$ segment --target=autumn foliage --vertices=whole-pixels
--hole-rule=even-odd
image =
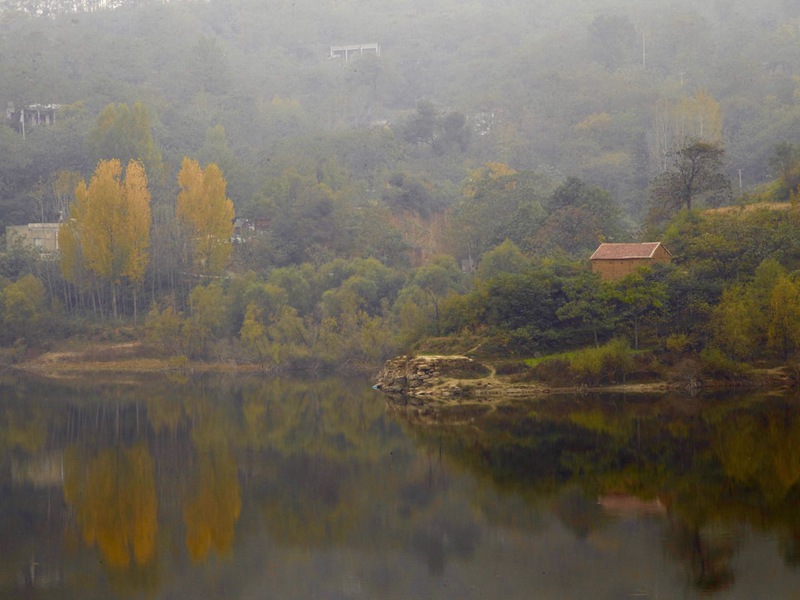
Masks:
[[[211,163],[204,170],[195,160],[184,158],[178,180],[181,188],[177,203],[177,217],[186,228],[192,241],[193,251],[193,262],[207,273],[219,273],[226,265],[231,255],[231,238],[233,231],[234,208],[232,202],[226,195],[226,181],[220,169],[215,163]]]
[[[118,160],[100,161],[88,185],[83,180],[78,184],[70,211],[70,219],[59,229],[59,243],[62,250],[62,271],[66,279],[72,283],[85,283],[80,274],[87,272],[97,281],[110,285],[113,311],[117,313],[116,296],[117,289],[124,280],[137,286],[143,279],[148,260],[150,221],[150,196],[144,167],[137,161],[130,161],[123,177],[122,168]]]

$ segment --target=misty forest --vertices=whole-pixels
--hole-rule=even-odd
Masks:
[[[59,251],[8,235],[0,259],[0,361],[9,364],[65,339],[145,341],[142,347],[172,360],[244,361],[268,369],[372,366],[400,351],[479,352],[522,360],[563,353],[534,367],[538,377],[572,377],[587,383],[615,381],[637,371],[739,378],[760,361],[795,365],[800,341],[800,4],[789,0],[676,2],[603,0],[436,0],[208,0],[0,0],[0,98],[6,111],[0,130],[0,226],[48,224]],[[592,273],[588,259],[601,242],[662,242],[673,261],[609,282]]]

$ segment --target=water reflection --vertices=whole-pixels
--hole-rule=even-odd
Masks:
[[[791,398],[747,396],[728,398],[626,398],[621,396],[558,398],[433,413],[389,405],[364,382],[335,379],[320,381],[272,381],[213,378],[187,383],[160,381],[114,383],[10,381],[0,384],[0,597],[163,598],[485,598],[682,597],[711,593],[726,597],[786,597],[800,586],[800,416]]]
[[[580,540],[608,527],[610,519],[657,520],[664,555],[682,565],[689,586],[704,593],[721,591],[734,586],[741,545],[753,531],[774,533],[779,540],[785,566],[795,568],[800,534],[800,418],[795,399],[755,395],[726,398],[637,397],[609,396],[570,398],[556,397],[488,412],[465,428],[456,415],[457,426],[448,426],[448,412],[433,413],[393,407],[407,421],[421,444],[444,446],[447,454],[501,488],[522,494],[532,505],[551,496],[551,512]]]

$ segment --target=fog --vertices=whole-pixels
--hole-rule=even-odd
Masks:
[[[155,141],[167,165],[179,165],[183,155],[221,164],[239,215],[249,216],[269,210],[268,180],[288,168],[335,162],[345,175],[363,184],[363,198],[377,198],[392,172],[412,173],[428,181],[436,197],[432,210],[453,202],[468,172],[490,161],[582,180],[609,190],[635,223],[644,216],[648,184],[664,165],[664,157],[678,139],[702,138],[725,146],[727,171],[737,191],[748,191],[773,177],[768,160],[777,143],[796,140],[800,127],[796,65],[800,63],[800,8],[787,0],[764,1],[664,2],[419,1],[279,0],[273,1],[7,1],[0,3],[0,98],[8,105],[61,104],[59,128],[40,134],[24,148],[5,130],[0,137],[0,194],[3,224],[27,222],[35,216],[29,197],[36,184],[62,168],[90,174],[96,159],[83,142],[106,104],[143,102],[152,117]],[[345,57],[334,46],[356,46]],[[429,110],[430,121],[420,118],[419,104]]]

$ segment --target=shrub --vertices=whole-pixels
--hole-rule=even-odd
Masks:
[[[620,338],[615,338],[599,348],[588,348],[575,352],[570,360],[570,370],[584,383],[595,385],[605,381],[609,383],[614,383],[620,380],[624,381],[626,376],[633,368],[633,355],[627,340]]]
[[[592,385],[599,384],[603,367],[603,363],[604,353],[603,348],[585,348],[574,353],[569,362],[569,370],[584,383]]]
[[[720,379],[736,380],[747,379],[751,373],[750,368],[745,364],[730,358],[718,348],[714,347],[709,347],[700,352],[700,357],[703,373],[712,377]]]
[[[529,372],[529,368],[524,361],[504,361],[497,364],[495,370],[497,375],[511,375],[525,373]]]
[[[573,380],[575,376],[570,373],[570,363],[567,359],[561,358],[552,358],[543,360],[531,368],[531,374],[537,379],[541,381],[553,384],[561,384]]]
[[[679,353],[683,353],[690,347],[690,337],[686,334],[673,334],[667,337],[665,345],[668,351]]]

